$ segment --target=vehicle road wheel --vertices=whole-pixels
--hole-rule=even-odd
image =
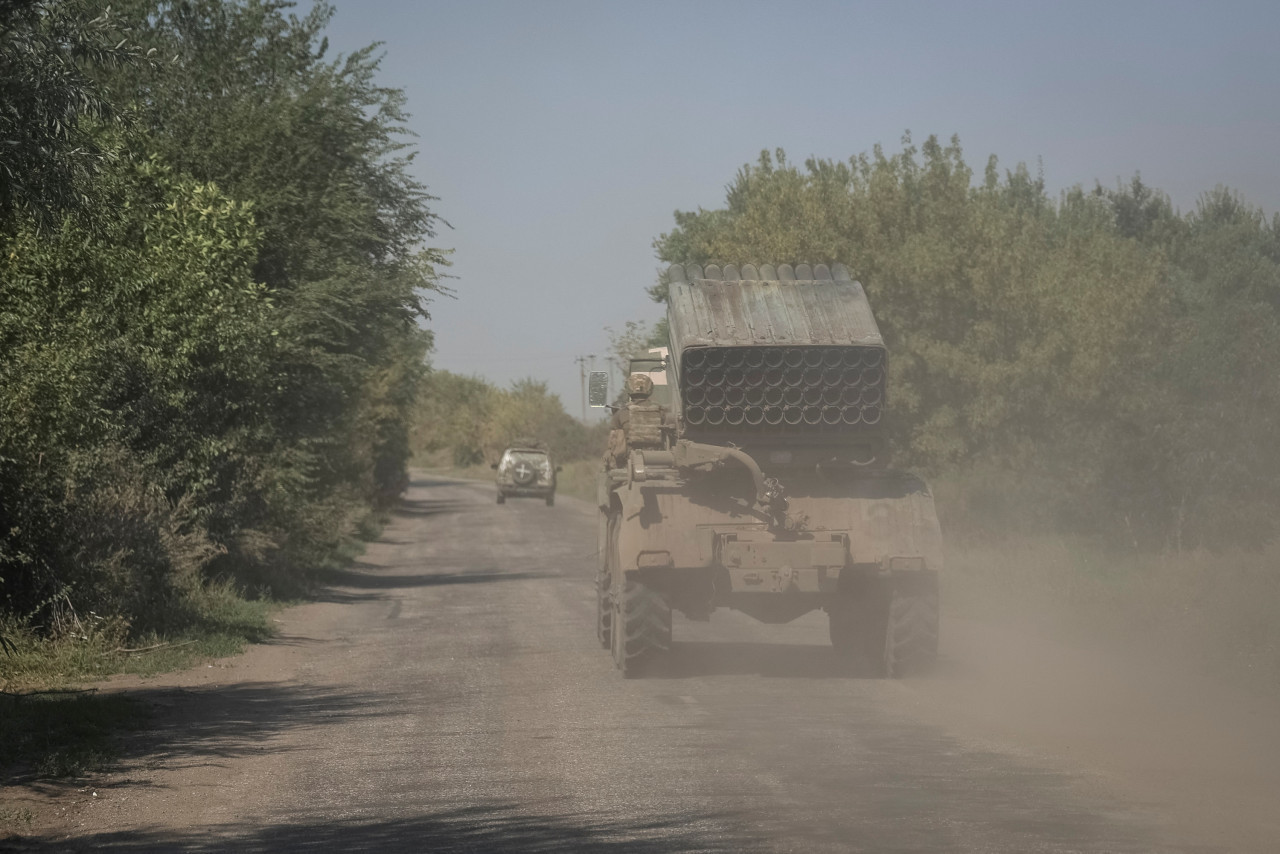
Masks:
[[[670,650],[671,642],[672,614],[671,607],[660,593],[641,583],[627,580],[614,593],[612,628],[612,649],[616,667],[628,678],[639,676],[659,657]]]
[[[877,573],[865,570],[841,576],[838,592],[828,604],[830,638],[835,651],[841,662],[854,675],[875,677],[882,676],[884,653],[885,624],[888,602],[886,580]]]
[[[833,648],[861,675],[884,677],[899,677],[925,672],[936,661],[938,646],[939,603],[936,573],[922,572],[860,585],[856,595],[842,595],[829,607],[830,635]]]
[[[608,593],[609,575],[602,571],[597,573],[596,579],[598,612],[597,627],[597,637],[603,649],[611,649],[612,643],[612,624],[613,614],[612,605]]]
[[[837,655],[854,675],[876,677],[883,676],[886,601],[879,585],[867,585],[855,595],[844,594],[829,606],[829,630],[831,643]]]
[[[498,491],[496,499],[496,503],[500,505],[505,503],[506,497],[501,491]]]
[[[896,579],[889,598],[883,657],[885,676],[896,677],[920,673],[928,670],[936,662],[939,644],[939,597],[936,573],[926,571]]]
[[[832,605],[829,611],[829,634],[831,643],[836,652],[843,655],[852,654],[857,642],[855,627],[856,623],[852,618],[850,607]]]
[[[548,493],[545,498],[545,502],[547,506],[554,506],[555,501],[555,497],[554,493]]]
[[[613,608],[610,593],[612,574],[617,558],[617,537],[620,518],[616,512],[600,516],[602,526],[601,551],[596,579],[598,612],[597,627],[597,636],[603,649],[612,649]]]

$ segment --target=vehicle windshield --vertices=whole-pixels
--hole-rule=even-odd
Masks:
[[[544,469],[549,467],[549,460],[545,452],[533,450],[508,450],[504,455],[502,462],[502,468],[508,468],[520,461],[525,461],[538,468]]]

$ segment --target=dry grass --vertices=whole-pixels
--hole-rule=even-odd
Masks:
[[[599,459],[586,459],[564,464],[558,478],[558,491],[594,503],[596,499],[597,481],[597,474],[602,466]]]
[[[114,759],[117,732],[139,725],[146,710],[122,696],[100,696],[76,687],[118,673],[151,674],[183,669],[203,660],[240,653],[247,643],[265,639],[271,634],[270,615],[284,603],[246,599],[229,583],[213,583],[188,598],[189,618],[184,629],[165,636],[154,634],[128,637],[109,621],[82,619],[77,633],[50,639],[12,622],[0,627],[11,646],[0,658],[0,778],[33,774],[35,778],[76,777],[104,768]],[[0,814],[0,826],[16,822]]]
[[[73,687],[117,673],[135,673],[146,675],[182,669],[204,659],[238,654],[249,643],[263,641],[271,635],[270,615],[287,603],[264,599],[247,599],[230,583],[211,583],[184,603],[189,609],[185,628],[164,635],[151,633],[128,637],[108,624],[100,631],[94,621],[83,621],[82,632],[50,639],[11,622],[2,627],[13,648],[0,657],[0,691],[15,693]],[[0,719],[0,736],[5,722]]]

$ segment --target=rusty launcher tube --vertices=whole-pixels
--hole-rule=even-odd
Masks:
[[[750,346],[744,347],[689,347],[681,356],[680,382],[686,426],[696,430],[712,429],[729,431],[756,428],[763,429],[835,431],[874,426],[882,419],[885,379],[883,348],[876,346],[811,346],[769,347]]]

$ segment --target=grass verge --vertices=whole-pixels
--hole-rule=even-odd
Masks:
[[[271,634],[270,615],[285,604],[277,601],[245,599],[227,583],[208,587],[194,609],[195,620],[183,630],[164,636],[154,634],[123,641],[119,632],[95,631],[90,625],[84,634],[55,640],[43,639],[17,625],[3,628],[12,645],[8,655],[0,655],[0,781],[76,777],[105,768],[115,758],[114,734],[145,723],[146,708],[122,695],[98,696],[75,687],[119,673],[146,675],[185,669],[200,661],[237,654],[250,642],[262,641]],[[0,823],[19,820],[12,816]]]
[[[0,692],[17,693],[33,690],[61,690],[119,673],[150,675],[184,668],[202,659],[238,654],[248,643],[262,641],[271,635],[270,615],[287,603],[262,598],[248,599],[227,582],[208,585],[196,602],[187,603],[192,615],[185,628],[163,635],[152,633],[125,640],[118,631],[98,630],[89,622],[82,633],[53,640],[42,638],[21,626],[9,625],[2,629],[13,645],[8,655],[0,655]],[[3,735],[4,721],[0,719],[0,739]]]
[[[186,669],[202,661],[240,654],[248,644],[264,641],[273,634],[272,614],[304,597],[329,568],[347,565],[364,550],[364,543],[377,538],[390,517],[388,512],[371,510],[351,519],[351,535],[344,537],[331,554],[289,588],[245,590],[228,578],[206,583],[172,606],[171,630],[130,635],[125,624],[91,615],[78,621],[76,632],[52,640],[15,621],[0,622],[0,636],[8,642],[0,655],[0,779],[76,777],[102,768],[114,759],[113,734],[142,725],[146,717],[144,708],[122,696],[96,696],[77,687],[118,674],[150,675]],[[0,811],[0,827],[31,822],[29,817]]]

